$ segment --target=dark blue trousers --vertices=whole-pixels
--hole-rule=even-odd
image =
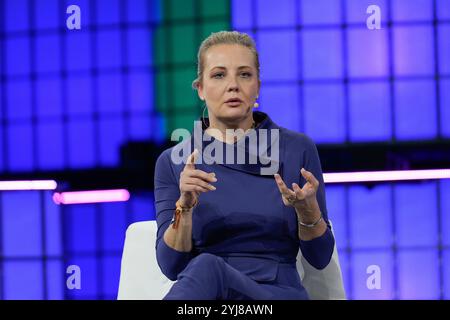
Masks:
[[[276,299],[283,300],[301,300],[308,299],[307,293],[301,284],[295,265],[280,264],[277,280],[269,282],[258,282],[242,272],[238,270],[226,262],[224,258],[208,253],[202,253],[191,260],[187,266],[178,276],[177,281],[172,287],[168,294],[163,298],[166,300],[272,300]]]

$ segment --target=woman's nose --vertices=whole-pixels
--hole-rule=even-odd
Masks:
[[[232,79],[229,84],[228,87],[228,91],[238,91],[239,89],[238,85],[236,81],[237,80]]]

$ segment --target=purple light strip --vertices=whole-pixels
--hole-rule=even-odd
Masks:
[[[20,181],[0,181],[0,191],[7,191],[28,190],[54,190],[58,187],[56,181],[52,180],[24,180]]]
[[[432,169],[430,170],[409,170],[387,171],[371,171],[334,173],[324,173],[324,179],[325,183],[348,183],[352,182],[393,181],[420,180],[431,179],[450,179],[450,169]]]
[[[92,203],[115,202],[121,202],[128,201],[130,197],[128,190],[124,189],[118,189],[114,190],[103,190],[85,191],[69,192],[55,193],[53,196],[53,201],[57,204],[79,204]]]

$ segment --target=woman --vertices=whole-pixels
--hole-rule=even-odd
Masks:
[[[193,84],[200,99],[204,101],[208,109],[209,118],[202,118],[205,141],[194,141],[194,152],[184,155],[185,162],[177,165],[173,160],[174,150],[192,141],[183,141],[173,148],[164,151],[157,160],[155,171],[155,199],[158,229],[156,248],[158,263],[162,271],[170,280],[177,280],[164,299],[308,299],[308,295],[301,283],[296,267],[296,257],[300,248],[305,259],[318,270],[327,266],[333,253],[334,241],[328,222],[322,173],[317,150],[311,139],[304,135],[278,126],[263,112],[253,111],[260,88],[259,61],[254,42],[247,34],[223,31],[213,34],[203,41],[198,53],[198,77]],[[223,146],[227,155],[234,149],[252,133],[268,132],[278,132],[267,146],[271,155],[279,155],[277,171],[270,174],[262,174],[264,165],[260,163],[220,161],[206,164],[197,160],[208,158],[203,150],[207,150],[208,142]],[[251,148],[244,147],[245,156],[251,157]],[[241,134],[230,134],[229,129],[240,130]]]

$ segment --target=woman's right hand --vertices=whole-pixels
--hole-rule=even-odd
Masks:
[[[195,161],[198,155],[198,151],[196,148],[193,153],[188,157],[186,164],[183,170],[180,175],[180,202],[181,206],[186,207],[190,207],[194,206],[201,192],[206,192],[217,189],[209,183],[216,182],[215,173],[206,173],[205,171],[199,170],[195,168]]]

